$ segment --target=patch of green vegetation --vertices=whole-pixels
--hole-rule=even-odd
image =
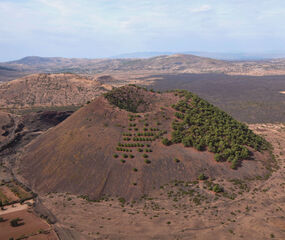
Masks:
[[[122,143],[118,143],[118,146],[121,147],[144,147],[144,144],[138,143],[125,143],[127,144]]]
[[[126,136],[132,136],[132,133],[124,133],[121,135]]]
[[[177,119],[173,121],[172,126],[173,129],[171,142],[176,143],[183,143],[185,147],[193,147],[200,151],[207,149],[211,152],[215,153],[215,161],[228,161],[232,163],[231,168],[237,168],[241,160],[249,158],[251,154],[246,146],[251,147],[258,151],[269,149],[269,144],[261,137],[253,133],[246,125],[235,120],[229,115],[196,95],[184,90],[177,90],[177,94],[182,98],[178,103],[171,106],[177,111],[175,115]],[[163,143],[166,145],[169,143],[167,139],[163,139]]]
[[[204,173],[202,173],[198,176],[198,180],[206,180],[207,178]]]
[[[24,223],[23,221],[22,223],[23,219],[17,218],[16,218],[14,220],[13,218],[10,222],[10,225],[13,227],[17,227],[25,224]]]
[[[215,184],[212,190],[217,193],[223,192],[224,191],[223,187],[219,186],[221,185]]]
[[[177,158],[176,158],[173,160],[177,163],[179,163],[181,161]]]
[[[122,148],[117,148],[117,151],[128,152],[132,152],[132,149]]]
[[[143,94],[141,94],[140,88],[136,86],[129,86],[125,87],[122,87],[114,89],[104,94],[105,98],[112,104],[122,109],[135,113],[138,111],[138,107],[141,105],[146,105]],[[131,118],[130,121],[132,121]]]
[[[133,141],[153,141],[153,139],[151,138],[141,138],[135,137],[134,136]]]
[[[1,192],[3,191],[0,190],[0,200],[1,204],[0,205],[1,207],[2,203],[7,203],[9,201],[5,194]]]
[[[167,138],[163,138],[162,143],[166,146],[172,145],[171,144],[172,142]]]
[[[18,196],[21,201],[27,200],[33,198],[33,197],[32,193],[26,191],[21,187],[17,184],[13,183],[11,183],[7,185],[12,192],[17,196]]]
[[[137,136],[154,136],[155,134],[151,132],[146,132],[142,133],[137,133]]]
[[[126,202],[125,198],[121,197],[118,199],[121,204],[125,204]]]
[[[145,162],[146,164],[150,164],[152,162],[148,159],[146,159]]]

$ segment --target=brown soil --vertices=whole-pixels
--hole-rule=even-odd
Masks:
[[[10,116],[12,115],[5,112],[1,112],[0,110],[0,143],[6,140],[8,135],[9,135],[9,132],[7,131],[9,127],[9,126],[13,126],[14,125],[13,122],[13,118]]]
[[[167,185],[160,189],[156,189],[147,197],[134,202],[130,202],[123,205],[116,199],[106,199],[99,203],[90,202],[69,194],[50,194],[42,196],[44,205],[48,207],[58,218],[58,226],[69,230],[79,235],[78,239],[143,239],[186,239],[200,239],[204,240],[229,239],[253,239],[257,240],[272,239],[285,239],[285,222],[284,218],[285,204],[285,176],[284,172],[285,164],[285,125],[253,125],[249,126],[257,133],[263,135],[273,144],[278,167],[267,180],[247,180],[242,184],[246,184],[246,189],[240,185],[236,185],[218,176],[214,181],[224,186],[227,192],[236,192],[236,197],[232,200],[219,194],[214,194],[203,189],[203,180],[194,188],[207,198],[199,204],[189,201],[189,196],[181,197],[177,196],[177,201],[173,196],[169,197],[171,190],[175,195],[181,186]]]
[[[37,217],[32,213],[27,210],[21,210],[23,211],[19,211],[7,214],[1,215],[1,217],[5,220],[4,222],[0,222],[0,239],[8,239],[12,237],[15,239],[25,235],[27,236],[36,235],[31,238],[30,237],[27,239],[33,239],[54,240],[58,240],[58,239],[53,231],[47,223]],[[14,227],[10,226],[10,221],[16,218],[20,218],[24,224],[20,226],[16,227]],[[39,234],[40,229],[41,230],[45,230],[49,232],[48,234]]]
[[[20,199],[6,186],[0,186],[0,191],[5,195],[9,202],[16,201]]]

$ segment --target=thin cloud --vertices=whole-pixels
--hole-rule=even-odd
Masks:
[[[190,9],[190,12],[194,13],[198,13],[207,12],[211,10],[213,8],[209,5],[205,4],[206,5],[203,5],[199,7]]]

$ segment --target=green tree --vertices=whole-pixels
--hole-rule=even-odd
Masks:
[[[167,138],[163,138],[162,143],[166,146],[167,146],[171,145],[171,141]]]

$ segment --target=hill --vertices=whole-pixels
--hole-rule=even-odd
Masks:
[[[16,61],[1,63],[0,66],[14,69],[18,71],[38,73],[58,73],[67,72],[88,74],[133,72],[138,73],[192,73],[220,73],[236,75],[264,75],[285,74],[285,63],[284,59],[279,59],[259,61],[231,61],[219,60],[187,54],[175,54],[173,55],[169,55],[157,56],[149,58],[137,58],[133,59],[129,58],[115,59],[90,59],[68,58],[58,58],[26,57]]]
[[[0,108],[25,108],[34,107],[65,106],[75,105],[76,106],[84,104],[88,101],[91,100],[105,91],[107,86],[92,78],[85,77],[74,74],[64,73],[66,74],[35,74],[31,75],[5,83],[0,84]]]
[[[0,83],[3,82],[10,81],[17,78],[21,77],[25,75],[27,75],[28,74],[23,72],[13,69],[15,68],[3,67],[5,66],[0,66]]]
[[[179,52],[180,55],[181,54],[189,54],[202,57],[212,58],[222,60],[242,61],[267,60],[279,58],[283,58],[285,57],[285,53],[283,51],[273,52],[265,52],[261,53],[255,52],[257,53],[251,52],[252,53],[239,52],[233,53],[235,52],[209,52],[189,51],[185,51],[183,52]],[[111,57],[112,58],[147,58],[159,56],[164,55],[169,55],[178,54],[179,53],[172,52],[135,52],[131,53],[127,53],[121,54]]]
[[[88,59],[66,58],[61,58],[53,57],[49,58],[37,57],[26,57],[19,60],[1,64],[2,66],[17,69],[22,71],[61,72],[86,73],[118,72],[135,71],[143,72],[164,71],[170,72],[175,71],[180,71],[192,68],[196,71],[207,71],[214,67],[213,63],[217,68],[216,64],[220,63],[224,67],[226,63],[222,61],[199,57],[192,55],[172,55],[170,56],[157,56],[152,58],[124,59]],[[204,66],[196,66],[197,63],[202,63]]]
[[[25,153],[21,159],[20,172],[29,185],[36,191],[41,193],[54,192],[67,192],[82,195],[89,199],[99,199],[106,195],[122,197],[126,199],[138,198],[174,180],[187,182],[197,180],[197,177],[230,179],[234,178],[241,179],[267,176],[270,172],[270,154],[265,150],[269,148],[265,140],[256,135],[243,124],[236,121],[228,115],[195,95],[186,91],[174,91],[163,93],[156,93],[134,86],[126,86],[111,91],[97,98],[89,104],[80,109],[63,122],[40,136],[25,149]],[[209,186],[215,191],[222,191],[220,186]]]

